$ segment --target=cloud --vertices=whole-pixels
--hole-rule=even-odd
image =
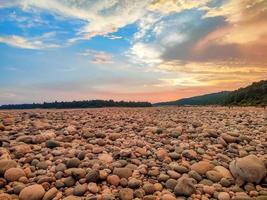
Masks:
[[[145,0],[141,1],[137,0],[128,1],[124,0],[112,1],[108,0],[94,1],[83,0],[79,1],[68,0],[64,1],[56,0],[20,0],[22,1],[17,1],[12,4],[5,3],[3,6],[18,6],[25,10],[29,11],[34,9],[45,10],[64,17],[69,18],[73,18],[81,20],[87,23],[81,28],[78,34],[85,39],[89,39],[95,36],[100,35],[107,35],[110,33],[116,32],[118,29],[135,22],[143,16],[146,12],[145,7],[149,4],[151,0]]]
[[[171,61],[162,63],[155,68],[151,68],[152,71],[161,71],[169,73],[169,77],[161,79],[164,82],[158,86],[171,86],[210,86],[228,84],[242,84],[259,80],[266,79],[267,77],[267,67],[266,63],[264,66],[253,64],[255,65],[248,66],[245,61],[241,62],[238,60],[216,62],[187,62],[176,60],[178,61]]]
[[[113,56],[110,54],[106,52],[102,51],[98,51],[91,49],[86,49],[85,51],[78,54],[79,55],[84,56],[89,58],[91,63],[96,64],[111,64],[115,61],[113,61]]]
[[[181,12],[185,10],[196,9],[200,9],[208,3],[212,1],[210,0],[203,0],[199,1],[193,0],[156,0],[151,4],[149,8],[152,10],[155,10],[163,13],[166,14],[173,12]]]
[[[222,5],[217,7],[207,7],[203,8],[208,12],[203,16],[206,17],[216,17],[220,16],[224,17],[227,21],[231,23],[248,22],[252,20],[253,22],[255,19],[259,19],[262,17],[258,17],[265,13],[266,15],[267,3],[265,0],[253,0],[255,1],[247,0],[230,0],[228,1]],[[260,19],[263,20],[265,19]]]
[[[161,63],[162,61],[160,57],[161,57],[161,53],[163,50],[161,46],[158,46],[151,44],[139,42],[139,43],[134,44],[126,54],[127,58],[128,56],[132,62],[136,64],[145,65],[149,66]]]
[[[56,44],[52,44],[44,43],[45,42],[41,40],[45,38],[45,35],[41,36],[43,37],[35,38],[27,38],[20,36],[15,35],[11,35],[9,36],[0,36],[0,43],[4,43],[10,46],[17,47],[15,48],[32,49],[45,49],[56,48],[60,46]]]

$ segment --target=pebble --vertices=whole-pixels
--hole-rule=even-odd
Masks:
[[[196,185],[196,181],[192,178],[182,177],[178,179],[177,184],[174,189],[174,194],[178,196],[181,195],[187,196],[191,196],[196,190],[195,183]]]
[[[75,186],[73,192],[74,195],[77,196],[83,196],[83,195],[87,190],[87,185],[86,184],[82,185],[79,184]]]
[[[132,189],[128,188],[124,188],[120,190],[119,193],[119,198],[122,200],[132,200],[134,198],[134,194]]]
[[[226,192],[220,192],[218,195],[218,200],[230,200],[230,195]]]
[[[121,178],[128,178],[132,176],[132,169],[124,167],[125,168],[116,168],[113,170],[113,174],[114,174],[120,177]]]
[[[13,181],[17,181],[22,177],[26,176],[25,172],[20,168],[10,168],[5,172],[4,176],[6,180],[11,182]]]
[[[43,187],[41,186],[43,185],[34,184],[36,185],[33,185],[26,187],[20,192],[19,197],[20,200],[41,200],[45,194],[45,191]]]
[[[90,170],[86,176],[86,181],[89,182],[94,182],[98,181],[100,177],[99,172],[99,171],[94,170]]]

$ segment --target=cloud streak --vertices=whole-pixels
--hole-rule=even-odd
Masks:
[[[10,46],[17,47],[15,48],[32,49],[48,49],[55,48],[59,47],[59,45],[50,43],[44,43],[46,42],[42,41],[42,37],[38,38],[28,38],[20,36],[15,35],[11,35],[9,36],[0,36],[0,43],[4,43]]]

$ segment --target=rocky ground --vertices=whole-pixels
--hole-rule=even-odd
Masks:
[[[129,200],[133,199],[156,200],[194,199],[245,200],[250,199],[267,200],[267,179],[266,175],[267,157],[267,116],[264,109],[256,108],[235,108],[193,107],[175,108],[115,108],[72,110],[39,110],[17,111],[0,111],[0,200],[20,199],[25,200],[49,200],[53,199],[76,200],[82,199],[93,200],[97,199],[106,200],[114,199]]]

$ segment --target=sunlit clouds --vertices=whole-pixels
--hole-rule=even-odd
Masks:
[[[267,0],[203,0],[199,1],[191,0],[77,0],[24,0],[16,1],[1,0],[0,5],[0,103],[21,103],[60,100],[88,99],[143,100],[154,102],[172,100],[184,97],[225,90],[232,90],[249,84],[254,81],[267,79]]]

